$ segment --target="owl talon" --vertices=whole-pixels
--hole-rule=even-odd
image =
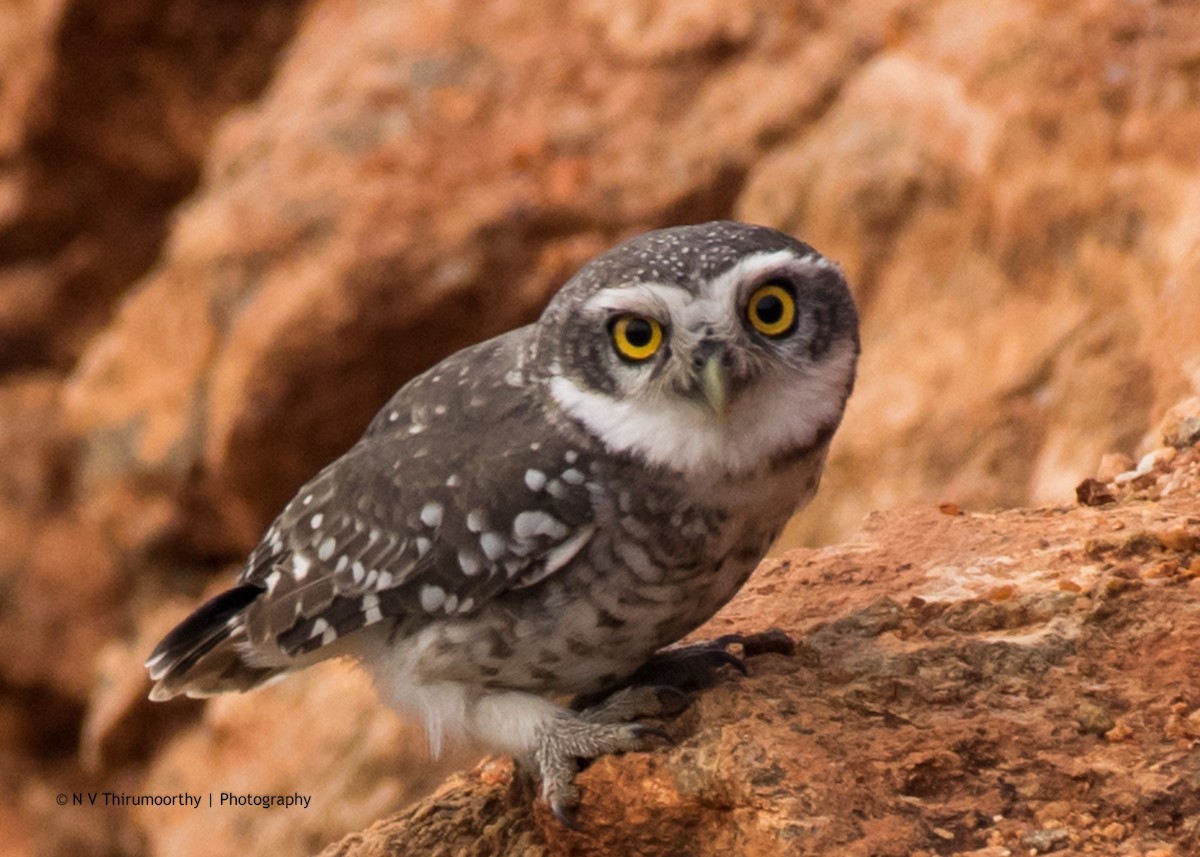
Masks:
[[[659,716],[670,717],[680,714],[692,704],[693,699],[690,695],[676,687],[663,685],[656,685],[648,688],[653,691],[659,700],[660,708]]]
[[[710,686],[716,682],[721,667],[730,666],[745,675],[749,673],[743,658],[773,653],[793,655],[796,649],[794,641],[778,628],[750,635],[734,634],[724,635],[712,641],[683,646],[658,652],[631,676],[626,684],[634,686],[648,685],[671,686],[684,691],[694,691]],[[743,657],[730,653],[727,648],[735,645],[742,647]]]
[[[636,723],[630,725],[636,737],[643,740],[650,738],[658,739],[668,746],[675,746],[676,742],[674,738],[662,728]]]

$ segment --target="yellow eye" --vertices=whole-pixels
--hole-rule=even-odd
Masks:
[[[768,337],[776,337],[789,333],[793,328],[796,318],[796,309],[795,300],[790,291],[778,284],[766,283],[755,290],[747,305],[747,316],[750,323],[755,330]]]
[[[617,318],[611,328],[611,335],[618,355],[630,361],[639,362],[647,360],[657,352],[662,344],[663,334],[661,325],[655,319],[634,315],[625,315]]]

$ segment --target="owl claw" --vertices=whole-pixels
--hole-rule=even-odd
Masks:
[[[678,688],[667,685],[659,685],[649,687],[655,694],[659,701],[661,716],[673,716],[681,713],[689,707],[693,701],[691,696]]]
[[[650,738],[658,739],[669,746],[675,746],[677,741],[667,732],[661,728],[638,723],[631,724],[631,729],[636,737],[643,740]]]
[[[631,676],[627,684],[633,686],[648,685],[671,686],[684,691],[692,691],[708,687],[716,682],[719,669],[724,666],[732,667],[745,675],[750,674],[743,659],[769,653],[791,655],[795,654],[795,642],[778,628],[750,635],[734,634],[724,635],[712,641],[683,646],[658,652]],[[734,645],[742,647],[742,657],[727,650]]]

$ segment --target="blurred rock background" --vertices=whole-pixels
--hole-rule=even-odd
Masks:
[[[533,319],[554,289],[594,253],[647,228],[724,217],[762,222],[797,234],[843,264],[864,315],[861,377],[818,501],[785,536],[786,544],[829,543],[850,534],[868,510],[943,500],[981,509],[1066,500],[1107,450],[1135,453],[1168,406],[1200,391],[1200,19],[1190,1],[917,0],[472,2],[468,0],[4,0],[0,5],[0,830],[0,854],[156,855],[306,853],[394,809],[433,781],[418,738],[395,723],[356,673],[334,665],[245,698],[151,706],[140,664],[153,641],[205,593],[225,585],[263,526],[305,478],[351,443],[395,387],[455,349]],[[310,811],[59,808],[57,793],[172,790],[313,793]]]

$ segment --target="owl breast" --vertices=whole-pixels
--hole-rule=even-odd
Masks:
[[[823,446],[771,473],[705,493],[703,503],[683,498],[698,496],[694,486],[663,484],[631,491],[626,480],[630,474],[617,469],[598,492],[597,528],[586,546],[568,565],[530,588],[512,591],[494,600],[468,621],[448,621],[425,627],[408,641],[413,672],[419,675],[546,694],[588,693],[609,687],[637,670],[656,650],[675,642],[703,624],[736,594],[768,549],[795,507],[807,501],[816,487],[826,451]]]

